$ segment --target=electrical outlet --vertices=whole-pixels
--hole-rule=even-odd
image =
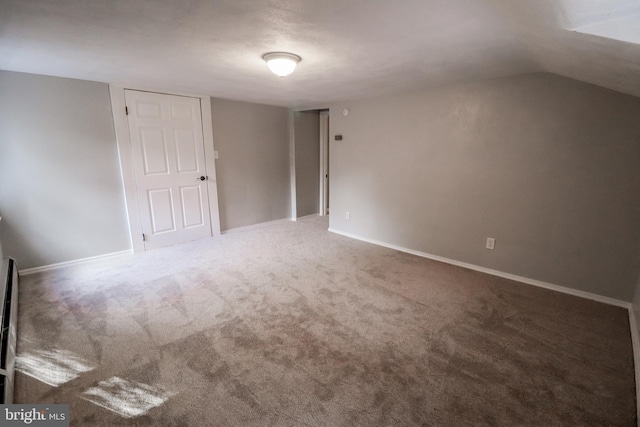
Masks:
[[[346,220],[350,220],[350,213],[351,212],[347,211],[345,213],[345,218]]]
[[[214,150],[214,159],[217,159],[215,160],[219,159],[219,155],[217,150]]]
[[[486,249],[494,250],[495,246],[495,238],[488,237],[486,240]]]

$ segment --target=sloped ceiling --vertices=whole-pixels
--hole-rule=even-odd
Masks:
[[[198,94],[291,107],[309,105],[319,106],[334,101],[538,71],[546,71],[640,96],[640,45],[580,32],[587,18],[600,22],[630,15],[637,0],[321,0],[107,0],[0,0],[0,69],[100,81],[126,86]],[[268,51],[290,51],[304,58],[293,75],[281,80],[269,72],[261,56]]]

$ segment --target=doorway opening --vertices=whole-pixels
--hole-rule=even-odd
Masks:
[[[330,121],[329,110],[306,110],[293,112],[292,155],[292,218],[296,219],[307,216],[316,215],[324,216],[329,214],[330,153],[329,142],[329,129]]]
[[[319,115],[320,125],[319,145],[320,147],[320,186],[319,193],[320,197],[319,204],[319,216],[329,215],[329,182],[330,184],[329,177],[330,172],[329,165],[330,151],[329,136],[330,116],[328,110],[322,110]]]

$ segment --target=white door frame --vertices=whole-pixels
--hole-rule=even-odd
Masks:
[[[319,204],[319,215],[322,216],[327,215],[327,210],[329,199],[329,128],[329,111],[324,110],[319,112],[320,129],[319,136],[320,140],[319,144],[320,150],[320,163],[319,167],[320,175]]]
[[[289,167],[290,189],[291,221],[297,221],[297,199],[296,174],[295,151],[295,110],[290,109],[288,114],[289,146]]]
[[[210,97],[189,94],[167,93],[163,91],[143,89],[132,87],[124,87],[111,84],[109,86],[114,124],[127,212],[129,224],[131,245],[134,253],[145,252],[145,247],[142,238],[143,232],[134,168],[131,143],[128,122],[125,110],[126,105],[125,98],[125,89],[154,92],[180,96],[187,96],[200,99],[205,153],[205,166],[208,178],[207,185],[209,200],[209,209],[212,232],[213,236],[221,234],[220,227],[217,184],[215,165],[215,157]]]

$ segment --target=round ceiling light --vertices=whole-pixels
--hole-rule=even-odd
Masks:
[[[263,58],[272,72],[282,78],[292,73],[301,59],[298,55],[282,52],[271,52],[263,55]]]

